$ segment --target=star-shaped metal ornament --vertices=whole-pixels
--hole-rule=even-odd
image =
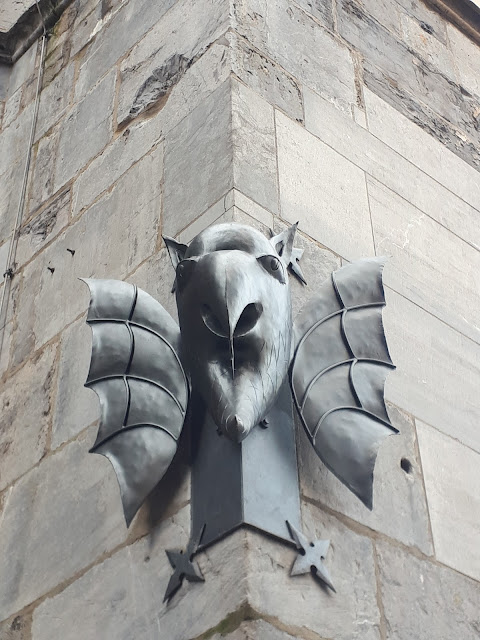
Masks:
[[[328,552],[330,544],[330,540],[316,540],[309,542],[305,535],[296,529],[296,528],[288,522],[287,523],[291,536],[295,543],[299,553],[292,567],[290,575],[295,576],[314,572],[313,573],[329,587],[332,591],[336,592],[327,569],[323,563]]]
[[[197,563],[192,561],[200,543],[205,529],[205,524],[197,536],[192,538],[189,542],[185,551],[181,550],[166,550],[167,557],[174,571],[168,583],[164,598],[164,602],[169,600],[180,587],[184,578],[191,582],[204,582],[205,580],[201,571]]]

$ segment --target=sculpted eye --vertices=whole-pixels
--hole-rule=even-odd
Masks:
[[[271,255],[265,255],[257,258],[258,261],[266,271],[282,284],[285,284],[285,280],[284,269],[280,259],[278,257]]]
[[[176,279],[178,290],[180,291],[184,288],[188,281],[194,269],[195,265],[195,261],[186,259],[180,262],[177,267],[176,272]]]

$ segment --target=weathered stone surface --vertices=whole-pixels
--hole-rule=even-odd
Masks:
[[[11,123],[17,116],[19,112],[21,106],[22,96],[22,86],[5,102],[5,106],[3,115],[2,126],[7,128]]]
[[[21,228],[15,257],[17,265],[21,265],[29,260],[57,235],[69,222],[70,215],[71,197],[70,191],[68,189],[55,198],[52,203]]]
[[[77,83],[75,89],[75,96],[77,100],[81,99],[92,87],[113,65],[119,58],[127,53],[158,20],[175,4],[175,0],[165,0],[160,3],[151,4],[151,0],[130,0],[117,12],[109,19],[102,21],[96,25],[97,36],[83,55]]]
[[[91,330],[82,317],[80,320],[66,329],[61,338],[58,381],[58,385],[55,404],[51,446],[53,450],[74,437],[99,417],[99,407],[97,397],[93,391],[83,386],[88,374],[91,352]]]
[[[0,177],[14,165],[18,163],[24,165],[25,158],[28,148],[28,144],[32,121],[33,109],[31,105],[26,108],[19,115],[11,124],[3,129],[0,135],[0,147],[3,149],[8,149],[8,153],[4,153],[0,154]]]
[[[400,18],[403,11],[395,1],[396,0],[358,0],[364,12],[373,18],[387,29],[396,35],[400,35],[402,30]],[[334,0],[334,2],[340,10],[341,12],[341,0]],[[409,4],[415,4],[410,0]]]
[[[402,42],[396,38],[373,18],[354,0],[342,0],[338,9],[338,26],[340,35],[353,45],[364,57],[364,67],[373,76],[379,78],[385,74],[388,79],[387,84],[388,89],[399,86],[414,96],[415,100],[423,102],[444,118],[478,140],[478,131],[472,108],[472,100],[467,97],[457,85],[431,64],[418,57]]]
[[[32,163],[33,167],[30,171],[28,192],[29,190],[28,210],[29,214],[33,213],[39,207],[53,194],[54,184],[54,173],[53,169],[55,161],[58,145],[61,124],[53,129],[39,140],[36,146],[36,150],[32,158]]]
[[[167,249],[164,247],[145,262],[129,277],[128,281],[143,289],[161,303],[175,320],[177,320],[177,315],[175,297],[172,288],[175,277],[175,272],[170,259]]]
[[[434,36],[441,42],[447,44],[446,23],[443,15],[439,12],[430,7],[425,3],[412,0],[394,0],[400,14],[404,15],[408,15],[415,19],[426,32]]]
[[[232,122],[234,186],[239,190],[262,206],[267,208],[274,213],[278,213],[278,192],[274,113],[272,106],[263,100],[250,89],[236,81],[232,81]]]
[[[37,140],[55,124],[65,113],[69,105],[71,96],[73,90],[74,68],[74,63],[72,62],[61,71],[47,86],[42,89],[39,106],[38,118],[35,133],[35,139]],[[89,107],[92,112],[97,108],[102,108],[102,103],[95,107],[91,103]],[[105,108],[109,105],[103,105]]]
[[[328,145],[350,160],[380,182],[471,244],[480,246],[480,230],[477,220],[478,213],[475,209],[442,185],[427,175],[353,121],[351,118],[344,117],[339,111],[307,89],[304,92],[306,127]]]
[[[222,0],[201,0],[192,4],[190,0],[178,0],[171,9],[132,50],[130,54],[122,61],[120,72],[121,82],[117,118],[120,123],[128,120],[148,109],[158,101],[164,99],[193,63],[206,52],[209,46],[225,33],[229,25],[229,3]]]
[[[400,431],[399,435],[387,438],[380,447],[375,468],[374,497],[374,510],[370,511],[328,470],[319,459],[303,431],[303,427],[298,423],[299,436],[298,440],[300,476],[302,491],[304,495],[375,530],[383,533],[409,546],[415,546],[427,555],[434,553],[429,533],[429,524],[420,463],[417,457],[415,447],[415,430],[412,420],[404,413],[390,405],[388,409],[392,424]]]
[[[128,128],[108,146],[87,168],[76,180],[74,185],[73,206],[73,215],[77,215],[97,197],[112,186],[121,175],[158,143],[161,132],[161,121],[158,117],[147,122],[141,122]]]
[[[113,191],[108,193],[87,211],[74,225],[69,227],[59,238],[26,267],[24,274],[24,288],[20,297],[14,349],[19,351],[14,357],[24,356],[26,344],[35,344],[37,348],[57,333],[84,311],[87,305],[88,297],[84,284],[79,281],[79,277],[123,278],[141,262],[152,254],[156,245],[161,204],[162,151],[157,149],[131,168],[119,181]]]
[[[386,640],[411,640],[415,638],[433,638],[444,639],[456,637],[466,640],[477,640],[480,632],[480,617],[478,603],[480,596],[480,585],[448,569],[426,562],[384,543],[377,543],[381,586],[381,594],[386,620]]]
[[[0,471],[0,491],[6,487],[36,464],[44,456],[50,419],[50,413],[54,391],[56,346],[50,346],[42,354],[38,354],[31,360],[3,386],[0,396],[0,452],[2,463]]]
[[[242,0],[235,5],[236,30],[254,46],[278,63],[301,83],[305,84],[341,108],[349,111],[349,104],[355,102],[354,75],[353,63],[349,51],[336,40],[318,23],[300,9],[285,0]]]
[[[212,640],[221,640],[224,638],[228,640],[294,640],[296,637],[289,634],[276,628],[263,620],[242,622],[237,629],[229,633],[228,628],[228,624],[226,625],[227,629],[225,632],[219,632],[212,636]]]
[[[185,583],[169,604],[161,602],[172,570],[163,549],[181,547],[186,544],[189,532],[189,510],[185,509],[170,520],[161,524],[150,540],[146,538],[120,551],[91,570],[58,595],[45,601],[34,613],[32,640],[44,640],[56,637],[66,640],[97,640],[99,628],[104,637],[126,640],[139,637],[148,638],[167,638],[171,640],[183,640],[194,638],[213,627],[243,604],[246,598],[245,565],[245,533],[241,531],[234,533],[199,556],[199,563],[205,577],[205,583]]]
[[[384,283],[473,340],[480,344],[480,329],[477,325],[480,306],[480,293],[477,287],[477,279],[480,272],[480,252],[474,248],[376,181],[368,177],[367,182],[374,237],[377,255],[385,255],[391,257],[391,262],[385,272]]]
[[[417,420],[417,429],[428,503],[432,527],[436,558],[441,562],[475,579],[480,581],[480,558],[478,552],[478,542],[480,538],[480,454],[462,445],[458,441],[446,436],[435,429]]]
[[[115,73],[113,72],[108,75],[79,103],[66,116],[60,132],[60,136],[55,168],[55,191],[74,176],[80,169],[106,145],[111,136],[113,99],[115,80]]]
[[[447,28],[449,41],[452,52],[455,59],[461,85],[468,91],[480,97],[480,61],[478,51],[478,45],[452,25],[448,25]]]
[[[301,90],[296,80],[286,72],[277,64],[251,46],[247,41],[233,32],[229,32],[228,37],[232,51],[232,70],[241,80],[271,104],[299,122],[303,122],[303,104]]]
[[[281,210],[281,216],[292,223],[300,220],[304,231],[330,249],[350,260],[365,255],[372,255],[374,251],[366,189],[365,176],[363,171],[327,146],[300,126],[277,112],[276,118]]]
[[[167,134],[165,142],[164,209],[162,233],[174,236],[225,194],[233,185],[233,154],[231,128],[232,113],[231,100],[231,81],[226,81],[172,130]]]
[[[418,125],[430,135],[474,168],[480,171],[480,146],[475,136],[470,136],[462,131],[456,126],[437,114],[432,108],[420,101],[414,99],[412,95],[399,86],[391,84],[386,77],[378,69],[374,74],[366,69],[364,76],[366,85],[375,93],[380,96],[394,108]],[[469,110],[475,115],[477,107],[473,106]]]
[[[456,76],[453,56],[447,45],[439,41],[434,34],[430,34],[428,29],[421,23],[407,15],[403,15],[401,20],[405,44],[430,65],[434,68],[442,72],[442,74],[454,82],[456,81]]]
[[[368,128],[370,132],[434,179],[477,209],[480,209],[480,173],[468,165],[438,140],[409,119],[376,94],[365,88],[364,96],[368,118]]]
[[[126,530],[124,525],[118,486],[110,463],[101,456],[87,455],[88,448],[94,443],[94,433],[91,429],[88,434],[56,454],[45,459],[41,464],[26,475],[7,493],[0,522],[0,542],[1,546],[0,567],[2,578],[0,585],[0,619],[6,618],[68,579],[106,552],[114,548],[124,539]]]
[[[16,615],[0,624],[0,637],[3,640],[31,640],[31,615]]]
[[[333,7],[332,2],[321,0],[300,0],[296,3],[303,9],[325,24],[329,30],[333,30],[334,23],[333,22]]]
[[[262,207],[239,191],[237,190],[233,190],[233,201],[236,211],[240,211],[246,214],[251,218],[263,224],[268,229],[272,229],[274,226],[274,218],[272,213],[267,209]],[[228,203],[226,203],[226,207],[228,208]]]
[[[296,556],[295,550],[255,532],[247,532],[248,550],[248,602],[261,617],[272,617],[281,621],[294,636],[308,637],[308,629],[322,638],[334,638],[338,640],[350,640],[357,637],[367,640],[380,640],[379,628],[380,616],[377,608],[375,575],[372,542],[348,529],[337,520],[311,505],[303,504],[304,533],[310,538],[331,539],[331,545],[325,562],[330,574],[337,593],[322,588],[311,575],[289,577],[290,570]]]
[[[0,242],[5,242],[12,234],[18,210],[24,168],[22,164],[18,162],[9,166],[0,178],[0,211],[3,213],[0,216]]]
[[[35,64],[37,52],[37,43],[34,43],[17,61],[12,67],[8,79],[8,95],[11,96],[33,75],[35,68]]]
[[[480,372],[478,366],[480,359],[480,346],[443,323],[411,302],[387,288],[387,305],[383,313],[385,330],[388,337],[391,356],[398,368],[387,377],[386,395],[389,400],[429,424],[435,425],[438,429],[480,452],[478,388],[480,384]]]

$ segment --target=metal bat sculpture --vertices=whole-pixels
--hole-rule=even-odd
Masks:
[[[192,474],[192,537],[186,552],[167,551],[169,559],[175,570],[167,589],[167,600],[180,585],[183,577],[193,581],[204,579],[192,559],[195,553],[240,525],[249,525],[272,534],[297,547],[301,554],[292,570],[292,576],[312,570],[329,586],[333,587],[323,562],[329,541],[308,542],[301,531],[294,430],[291,410],[292,398],[311,443],[321,460],[367,507],[372,508],[373,474],[378,447],[385,437],[397,431],[391,424],[384,403],[384,381],[392,366],[380,317],[385,302],[382,284],[383,258],[361,260],[341,268],[320,288],[292,324],[288,268],[305,283],[298,261],[303,252],[293,247],[296,225],[269,239],[252,227],[232,223],[212,226],[195,237],[189,246],[164,238],[177,274],[174,282],[180,328],[158,302],[134,285],[112,280],[85,280],[92,294],[87,319],[93,330],[92,360],[86,384],[98,394],[101,407],[100,429],[92,450],[109,458],[118,478],[127,526],[172,462],[192,396],[200,399],[207,411],[192,418],[196,452]]]

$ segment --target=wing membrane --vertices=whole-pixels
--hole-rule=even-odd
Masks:
[[[382,280],[383,259],[375,258],[352,263],[333,273],[331,279],[322,285],[317,295],[303,308],[295,322],[295,351],[291,371],[291,383],[294,400],[303,424],[317,454],[332,472],[371,509],[372,505],[374,466],[379,446],[385,437],[397,431],[390,423],[384,400],[384,383],[389,370],[394,368],[388,350],[382,322],[382,312],[385,302]]]
[[[161,305],[145,292],[130,284],[113,280],[99,280],[87,279],[86,283],[92,293],[86,322],[92,327],[92,351],[90,368],[85,386],[92,388],[100,398],[101,414],[99,432],[91,451],[106,456],[113,465],[120,487],[125,516],[128,526],[147,496],[165,473],[176,451],[178,439],[182,430],[188,403],[188,383],[179,356],[180,331],[177,325]]]

